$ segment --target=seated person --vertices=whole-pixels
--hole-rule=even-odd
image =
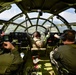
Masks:
[[[76,55],[76,44],[74,44],[75,40],[75,36],[76,32],[73,30],[68,30],[64,31],[64,33],[60,36],[62,37],[60,37],[64,45],[59,46],[59,47],[54,50],[50,52],[50,58],[52,63],[56,65],[56,66],[60,68],[61,66],[61,68],[65,68],[66,70],[67,72],[68,70],[68,75],[76,75],[76,59],[75,61]]]
[[[3,47],[0,47],[1,48],[0,51],[0,75],[11,75],[12,72],[12,75],[13,75],[14,71],[16,75],[16,70],[18,69],[20,64],[23,62],[22,58],[21,58],[19,53],[17,49],[9,42],[3,42],[1,46]],[[4,34],[3,32],[3,35],[1,33],[0,36],[1,36],[5,35]],[[9,51],[4,51],[7,50]]]
[[[31,47],[32,53],[33,63],[36,64],[40,61],[38,59],[39,57],[39,52],[37,51],[41,50],[42,47],[43,49],[43,44],[44,44],[42,40],[41,39],[41,35],[37,30],[35,33],[34,31],[32,43],[32,49]],[[45,48],[44,47],[44,49],[45,49]]]
[[[32,43],[32,48],[45,48],[47,44],[48,39],[50,38],[51,39],[50,31],[48,31],[46,35],[45,35],[43,39],[41,39],[41,35],[37,30],[35,33],[34,31]],[[56,33],[55,36],[54,34],[52,38],[54,39],[54,43],[55,41],[58,42],[59,41],[59,37]],[[54,44],[52,42],[50,43]],[[51,42],[52,41],[53,41],[52,39]]]
[[[41,35],[37,30],[35,33],[34,31],[33,38],[33,42],[32,47],[35,48],[39,48],[43,47],[43,43],[41,39]]]

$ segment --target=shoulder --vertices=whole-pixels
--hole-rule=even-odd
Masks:
[[[64,49],[69,48],[70,45],[62,45],[57,48],[61,49]]]
[[[61,45],[63,46],[59,46],[56,52],[60,54],[64,54],[70,50],[71,49],[69,45]]]
[[[41,41],[41,39],[34,38],[32,39],[36,42]]]
[[[60,52],[65,51],[66,48],[67,50],[68,46],[66,45],[62,45],[58,47],[54,50],[56,51],[60,53]]]

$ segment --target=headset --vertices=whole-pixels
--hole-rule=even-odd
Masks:
[[[67,33],[63,33],[60,37],[60,38],[62,41],[66,41],[67,37]]]

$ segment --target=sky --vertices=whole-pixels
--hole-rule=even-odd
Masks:
[[[0,13],[0,19],[3,20],[8,20],[12,18],[14,16],[22,12],[15,4],[12,4],[12,8],[9,10],[3,11],[5,12]],[[66,18],[66,19],[69,23],[74,22],[76,22],[76,16],[75,9],[71,8],[71,9],[65,11],[59,14],[63,17]],[[47,18],[51,15],[51,14],[44,13],[43,16],[40,17]],[[29,14],[30,17],[37,17],[38,13],[32,13],[34,14]],[[53,20],[57,23],[55,24],[59,23],[63,23],[60,21],[58,23],[58,19]],[[76,29],[75,26],[74,28]],[[63,30],[62,28],[61,30]],[[40,23],[41,23],[41,22],[40,21]],[[10,30],[11,32],[11,29]]]
[[[75,9],[71,8],[70,9],[65,11],[59,14],[63,17],[66,18],[67,21],[70,22],[76,22],[76,16]]]

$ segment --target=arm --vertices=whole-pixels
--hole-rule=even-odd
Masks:
[[[58,51],[54,51],[53,57],[57,62],[60,58],[60,53]]]
[[[8,48],[9,50],[10,48],[11,52],[2,54],[0,56],[0,65],[1,63],[0,68],[0,74],[4,74],[5,72],[9,70],[9,71],[13,71],[18,69],[19,65],[20,63],[21,65],[22,60],[19,54],[19,53],[15,47],[9,42],[4,42],[3,45],[4,49],[5,47],[7,51]]]
[[[59,66],[57,61],[60,59],[60,54],[58,53],[58,49],[56,47],[56,49],[50,52],[50,55],[51,63],[57,67],[58,69]]]
[[[18,64],[22,62],[22,58],[21,58],[19,53],[17,49],[9,42],[4,42],[3,47],[7,49],[10,49],[11,50],[11,54],[15,55],[14,56],[13,64]]]
[[[47,41],[47,40],[50,36],[50,32],[47,32],[49,33],[45,36],[44,41],[44,45],[46,45]]]

